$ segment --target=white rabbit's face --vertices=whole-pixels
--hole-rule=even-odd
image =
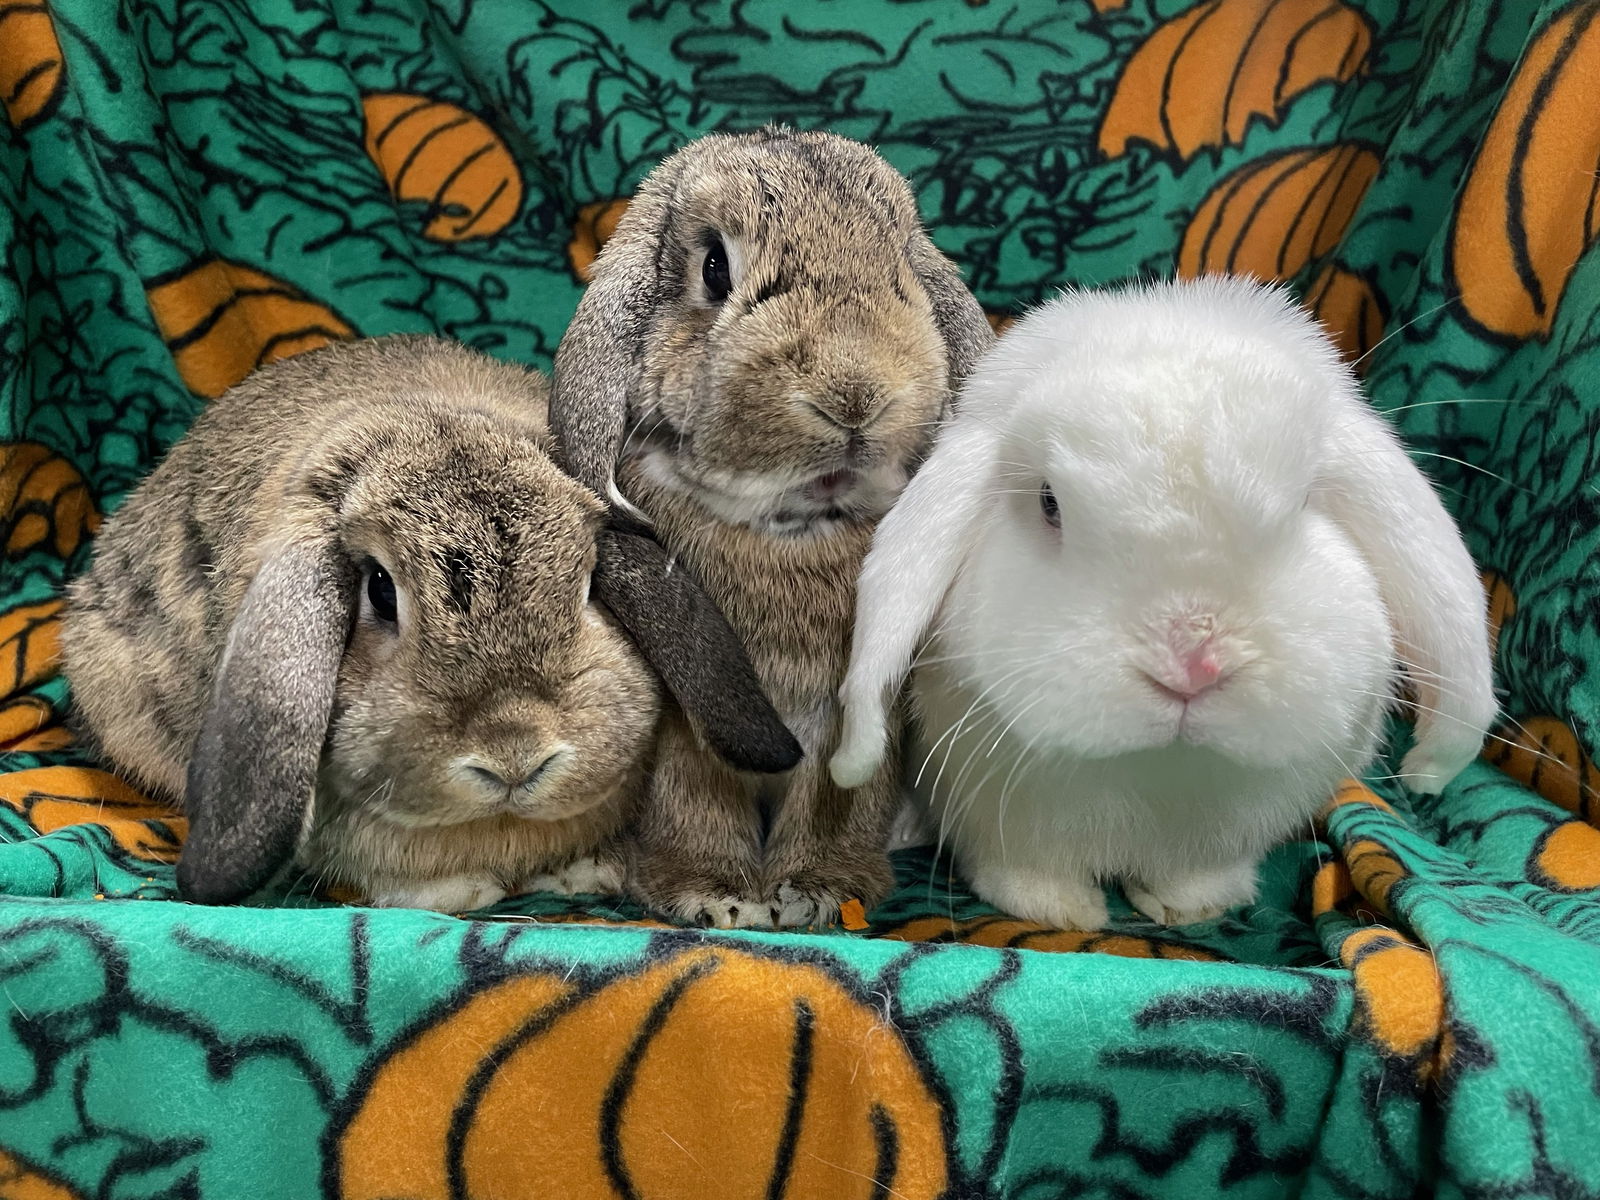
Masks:
[[[1316,395],[1291,376],[1262,376],[1259,361],[1243,367],[1220,346],[1215,359],[1197,367],[1192,353],[1170,371],[1150,357],[1094,374],[1042,373],[1016,395],[983,529],[944,610],[940,646],[954,672],[989,695],[994,721],[1034,747],[1099,758],[1182,743],[1205,747],[1251,766],[1363,764],[1380,735],[1379,719],[1393,679],[1390,634],[1376,579],[1347,534],[1321,509],[1316,453],[1325,419]]]

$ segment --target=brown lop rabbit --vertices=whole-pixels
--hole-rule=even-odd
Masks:
[[[843,792],[826,770],[840,729],[838,693],[847,666],[857,576],[873,530],[928,448],[954,388],[993,340],[987,320],[955,269],[924,233],[908,183],[868,147],[835,135],[770,128],[754,134],[708,136],[669,156],[644,182],[594,266],[593,280],[558,351],[550,406],[558,459],[697,575],[743,640],[768,693],[807,755],[776,788],[717,761],[675,710],[664,715],[650,803],[642,819],[635,879],[641,899],[675,916],[719,927],[832,923],[847,898],[875,904],[893,884],[885,847],[898,799],[898,763],[892,754],[865,786]],[[775,800],[763,848],[763,799]]]
[[[744,766],[786,765],[785,730],[765,702],[736,638],[707,599],[647,541],[606,532],[604,504],[549,460],[544,378],[437,338],[405,336],[341,343],[267,366],[211,404],[99,534],[90,571],[72,585],[62,644],[79,720],[116,766],[185,808],[191,825],[177,875],[184,896],[207,903],[240,899],[270,883],[293,857],[309,872],[360,889],[373,904],[469,911],[529,885],[599,892],[620,888],[624,861],[615,839],[640,797],[661,703],[657,680],[602,601],[686,631],[710,651],[695,675],[675,667],[668,688]],[[731,698],[742,707],[738,720],[723,719]]]

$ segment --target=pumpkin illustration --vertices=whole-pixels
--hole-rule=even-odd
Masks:
[[[939,1106],[895,1027],[820,967],[782,962],[723,946],[693,948],[591,986],[569,981],[564,974],[519,976],[486,988],[404,1040],[363,1084],[352,1116],[337,1138],[336,1194],[347,1200],[442,1200],[459,1195],[600,1200],[629,1195],[640,1200],[759,1200],[770,1196],[934,1200],[948,1184]]]
[[[1389,812],[1394,811],[1392,806],[1365,784],[1356,779],[1346,778],[1339,786],[1323,811],[1323,816],[1334,809],[1348,805],[1366,805]]]
[[[1000,948],[1013,948],[1055,952],[1086,952],[1138,958],[1176,959],[1194,961],[1220,961],[1220,956],[1208,950],[1170,940],[1099,931],[1091,932],[1061,929],[1008,917],[990,915],[957,921],[939,916],[919,917],[885,931],[881,936],[890,940],[913,942],[954,942]]]
[[[1595,120],[1595,80],[1600,74],[1600,4],[1582,3],[1571,6],[1531,40],[1486,133],[1460,193],[1448,246],[1449,264],[1464,315],[1484,333],[1517,340],[1548,336],[1560,300],[1580,256],[1600,235],[1600,192],[1593,184],[1600,171],[1600,121]]]
[[[1581,821],[1572,820],[1556,823],[1538,840],[1530,857],[1530,877],[1546,886],[1565,891],[1576,891],[1600,888],[1600,829]]]
[[[1364,15],[1346,4],[1324,0],[1206,0],[1159,25],[1127,60],[1098,131],[1098,147],[1108,158],[1122,155],[1135,140],[1186,160],[1201,149],[1241,143],[1253,118],[1280,121],[1293,99],[1320,82],[1346,82],[1362,70],[1372,44],[1372,32]]]
[[[83,477],[69,462],[41,444],[26,442],[5,446],[0,454],[0,516],[3,520],[5,556],[15,559],[37,548],[47,548],[62,559],[69,556],[98,529],[100,518]]]
[[[1443,985],[1431,953],[1394,930],[1375,926],[1357,930],[1345,937],[1340,947],[1340,959],[1351,972],[1366,1028],[1375,1041],[1389,1054],[1416,1060],[1424,1076],[1436,1071],[1445,1016]]]
[[[985,316],[993,331],[998,336],[1003,335],[1017,320],[1016,316],[1008,313],[985,310]]]
[[[53,706],[42,697],[35,695],[22,695],[0,703],[0,753],[43,753],[61,749],[72,744],[72,735],[63,725]]]
[[[1359,894],[1386,914],[1390,911],[1389,895],[1395,884],[1407,876],[1405,869],[1386,847],[1373,839],[1357,839],[1343,848],[1342,855],[1347,865],[1353,887]]]
[[[1600,772],[1570,727],[1556,717],[1541,715],[1523,719],[1520,723],[1499,729],[1489,743],[1484,756],[1509,776],[1549,800],[1593,823],[1600,823]]]
[[[1497,652],[1500,632],[1504,624],[1515,616],[1517,608],[1516,597],[1508,581],[1496,571],[1486,570],[1480,575],[1488,598],[1487,617],[1490,633],[1491,652]]]
[[[65,76],[62,52],[48,7],[42,0],[0,0],[0,101],[11,124],[18,128],[25,128],[49,115],[65,90]]]
[[[80,1200],[80,1194],[35,1169],[13,1154],[0,1148],[0,1200]]]
[[[59,632],[63,602],[57,598],[20,606],[0,614],[0,699],[7,699],[56,675],[60,655]]]
[[[363,97],[367,150],[396,200],[424,205],[423,236],[435,241],[455,242],[492,236],[506,227],[520,210],[524,188],[518,167],[499,135],[480,118],[452,104],[408,93],[380,93]]]
[[[114,843],[127,855],[140,862],[175,863],[187,828],[186,820],[167,807],[153,801],[113,775],[94,769],[59,765],[0,774],[0,801],[14,809],[41,835],[72,826],[93,825],[105,827]]]
[[[1348,143],[1326,148],[1292,149],[1248,163],[1224,178],[1204,197],[1185,230],[1179,250],[1178,274],[1187,278],[1209,273],[1252,275],[1263,280],[1288,279],[1335,248],[1379,166],[1378,156],[1365,146]]]
[[[1320,270],[1307,290],[1305,303],[1327,331],[1346,359],[1364,373],[1369,355],[1382,339],[1385,317],[1378,298],[1371,284],[1359,275],[1330,262]]]
[[[589,203],[581,206],[574,222],[568,248],[569,262],[574,273],[581,281],[587,282],[590,278],[593,264],[600,251],[612,235],[628,205],[626,197]]]
[[[353,329],[326,306],[309,298],[292,285],[255,269],[224,259],[209,259],[152,282],[147,288],[147,301],[186,386],[199,395],[214,399],[263,364],[355,335]]]

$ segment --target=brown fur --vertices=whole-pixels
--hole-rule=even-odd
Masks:
[[[924,234],[906,181],[867,147],[832,135],[771,131],[705,138],[671,156],[646,180],[595,267],[593,282],[558,353],[552,409],[559,454],[580,479],[645,514],[656,536],[702,583],[741,636],[766,690],[807,755],[777,790],[782,794],[765,847],[760,844],[762,780],[736,773],[707,754],[690,723],[673,713],[665,721],[639,843],[636,885],[646,901],[682,917],[718,924],[805,924],[835,921],[843,899],[877,902],[893,883],[884,849],[898,796],[898,763],[889,762],[867,786],[846,794],[831,784],[826,765],[839,733],[837,693],[848,663],[855,581],[873,529],[925,452],[953,387],[993,339],[980,308]],[[707,300],[700,271],[710,236],[721,237],[733,261],[733,290],[721,304]],[[828,491],[828,475],[851,472],[842,495]]]
[[[605,612],[584,597],[604,508],[548,459],[542,377],[439,339],[399,336],[335,346],[265,368],[212,404],[102,531],[90,572],[71,586],[62,646],[79,716],[110,758],[125,771],[224,831],[257,818],[225,809],[231,796],[195,796],[185,780],[203,723],[217,718],[212,699],[225,654],[247,654],[235,617],[263,567],[302,552],[345,611],[333,614],[348,643],[327,665],[296,660],[288,630],[290,668],[276,682],[294,706],[305,684],[298,673],[337,672],[310,825],[300,841],[305,868],[395,902],[470,906],[603,847],[634,806],[659,709],[658,688],[645,663]],[[397,627],[377,621],[359,595],[371,559],[391,572],[401,599]],[[530,789],[498,792],[452,761],[466,754],[514,779],[555,750],[561,753]],[[275,730],[254,734],[270,757]]]

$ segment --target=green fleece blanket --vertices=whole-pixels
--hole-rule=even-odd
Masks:
[[[0,1200],[203,1198],[785,1200],[1183,1196],[1600,1196],[1600,561],[1600,0],[927,0],[550,2],[493,0],[0,0],[0,1036]],[[863,930],[765,935],[674,930],[610,898],[518,897],[472,919],[355,907],[300,887],[267,908],[204,909],[172,901],[183,821],[111,777],[72,744],[55,667],[60,583],[83,565],[99,522],[211,398],[262,362],[337,338],[430,330],[546,367],[596,251],[650,165],[696,133],[777,120],[871,140],[912,179],[936,241],[958,260],[995,321],[1062,284],[1225,269],[1294,280],[1390,410],[1467,530],[1491,596],[1506,717],[1485,756],[1441,800],[1421,802],[1381,778],[1345,787],[1311,837],[1270,857],[1258,903],[1205,926],[1162,931],[1118,905],[1114,929],[1095,935],[1041,929],[986,910],[925,851],[900,854],[900,889]]]

